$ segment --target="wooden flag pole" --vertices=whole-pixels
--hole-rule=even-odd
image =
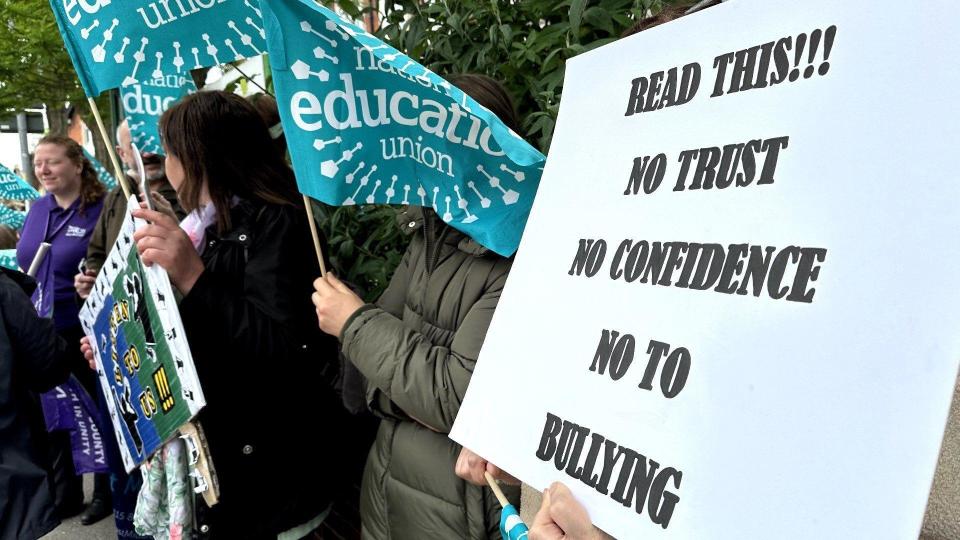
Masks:
[[[493,477],[490,473],[485,471],[484,474],[486,480],[490,488],[491,488],[502,507],[507,507],[510,503],[506,497],[502,490]]]
[[[318,231],[312,209],[312,205],[309,197],[304,194],[303,198],[308,220],[321,273],[321,277],[325,277],[326,271],[322,249],[320,244]]]
[[[113,144],[111,144],[111,139],[106,130],[97,105],[95,101],[92,97],[88,97],[88,102],[110,157],[116,179],[123,191],[126,199],[130,198],[131,192],[120,164]]]

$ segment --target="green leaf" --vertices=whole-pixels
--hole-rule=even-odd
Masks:
[[[447,19],[447,23],[455,32],[459,33],[463,33],[463,30],[461,26],[461,17],[457,14],[451,14]]]
[[[352,257],[354,252],[354,241],[351,239],[347,239],[340,244],[339,249],[339,256],[347,258]]]
[[[551,70],[552,66],[552,60],[563,52],[563,49],[557,48],[552,51],[541,63],[541,73],[547,72]]]
[[[336,5],[351,17],[357,19],[361,17],[361,10],[359,6],[352,0],[341,0],[337,2],[336,1]]]
[[[513,30],[511,26],[506,24],[500,24],[499,28],[504,40],[504,45],[509,46],[513,39]]]
[[[569,11],[569,17],[571,32],[576,35],[579,31],[581,25],[584,12],[587,2],[587,0],[572,0]]]
[[[612,35],[617,33],[614,27],[612,18],[609,12],[597,5],[586,10],[583,15],[583,19],[587,24],[605,31],[609,34]]]

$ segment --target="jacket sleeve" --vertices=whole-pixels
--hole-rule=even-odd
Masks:
[[[180,312],[187,334],[203,334],[205,340],[222,343],[224,351],[243,351],[241,355],[221,355],[220,360],[227,362],[236,357],[268,359],[278,355],[286,355],[295,345],[295,338],[304,303],[309,303],[308,284],[297,282],[297,265],[309,264],[298,257],[309,244],[294,228],[298,224],[288,213],[279,212],[263,216],[252,245],[250,245],[242,278],[232,275],[218,275],[217,271],[206,268],[180,304]],[[234,367],[259,370],[263,365]]]
[[[396,317],[402,319],[410,277],[410,261],[413,256],[414,244],[419,240],[415,237],[404,253],[399,264],[393,273],[390,282],[375,304],[366,304],[356,311],[346,322],[339,338],[343,340],[343,333],[350,325],[352,320],[361,316],[366,311],[370,309],[379,308]],[[366,407],[376,414],[384,417],[398,419],[407,419],[407,415],[396,407],[384,393],[377,388],[370,385],[368,380],[357,369],[351,361],[347,360],[343,369],[345,375],[349,373],[349,377],[352,382],[352,388],[348,390],[344,379],[344,402],[347,403],[347,392],[355,393],[362,397],[362,405],[356,402],[355,395],[349,402],[348,409],[355,410],[362,407]]]
[[[411,278],[410,274],[410,270],[412,254],[415,249],[415,244],[423,241],[419,238],[414,238],[406,250],[392,276],[388,286],[376,301],[377,306],[398,318],[402,318],[406,299],[406,295]]]
[[[65,381],[69,374],[69,359],[72,351],[68,347],[79,347],[79,343],[69,344],[57,334],[52,320],[38,316],[28,297],[20,291],[0,290],[0,300],[13,354],[22,370],[24,379],[31,390],[35,392],[44,392]]]
[[[112,191],[106,198],[104,202],[104,206],[100,217],[97,222],[91,235],[86,254],[86,262],[89,269],[97,272],[101,269],[111,247],[106,245],[108,234],[107,227],[116,197]]]
[[[482,296],[469,310],[456,332],[449,348],[434,345],[420,332],[406,327],[399,318],[381,308],[366,309],[350,320],[343,334],[343,352],[384,396],[408,415],[430,427],[446,434],[451,429],[466,391],[473,369],[506,279],[506,273],[490,283]]]

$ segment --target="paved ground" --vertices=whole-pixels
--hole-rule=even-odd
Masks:
[[[54,531],[43,537],[43,540],[112,540],[117,538],[116,530],[112,515],[91,526],[84,526],[80,524],[80,514],[64,522]],[[84,489],[88,503],[92,495],[92,475],[84,475]]]

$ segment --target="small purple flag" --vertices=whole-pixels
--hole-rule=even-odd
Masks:
[[[71,375],[67,382],[41,395],[41,402],[48,431],[59,430],[66,430],[70,432],[72,453],[76,474],[109,472],[102,433],[96,421],[97,409],[93,400],[75,377]]]

